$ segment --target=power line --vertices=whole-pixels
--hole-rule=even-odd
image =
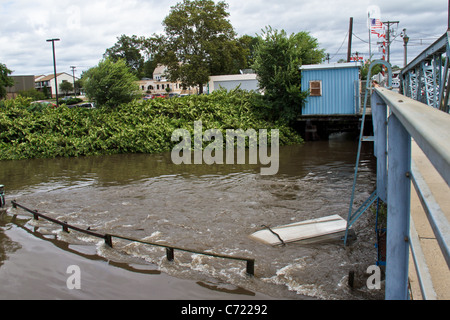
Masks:
[[[369,42],[362,39],[354,33],[353,32],[353,36],[354,36],[358,39],[364,43],[367,43],[368,45]]]
[[[339,53],[342,48],[342,47],[344,44],[346,40],[349,33],[348,31],[346,35],[347,36],[345,36],[343,41],[339,49],[338,50],[330,59],[332,59]]]

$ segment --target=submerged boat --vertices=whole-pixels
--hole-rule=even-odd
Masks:
[[[261,230],[257,231],[250,235],[249,238],[269,245],[276,246],[283,245],[294,242],[298,243],[307,244],[327,241],[342,240],[345,235],[347,221],[338,215],[332,215],[330,216],[304,221],[284,225],[271,228],[266,226]],[[354,239],[354,233],[352,232],[348,234]]]

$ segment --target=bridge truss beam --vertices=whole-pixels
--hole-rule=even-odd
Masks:
[[[425,50],[403,69],[401,73],[402,87],[404,95],[438,109],[449,113],[449,104],[448,106],[450,92],[449,79],[449,67],[450,47],[450,29],[434,43]]]

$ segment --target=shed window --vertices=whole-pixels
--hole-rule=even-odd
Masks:
[[[314,81],[310,81],[309,84],[310,96],[322,96],[322,81],[318,80]]]

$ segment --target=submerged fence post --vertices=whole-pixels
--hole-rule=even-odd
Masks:
[[[247,264],[246,269],[247,274],[252,275],[250,276],[254,276],[254,268],[255,260],[247,260]]]
[[[386,281],[385,296],[386,300],[408,300],[408,278],[409,244],[410,208],[410,192],[411,184],[410,175],[411,153],[411,137],[399,120],[394,114],[389,117],[388,131],[389,129],[388,142],[388,188],[387,193],[389,196],[387,222],[387,241],[386,274]]]
[[[104,238],[105,240],[105,244],[112,248],[113,247],[112,242],[112,236],[108,234],[105,234]]]
[[[173,261],[174,259],[174,249],[169,247],[166,247],[166,254],[168,261]]]

